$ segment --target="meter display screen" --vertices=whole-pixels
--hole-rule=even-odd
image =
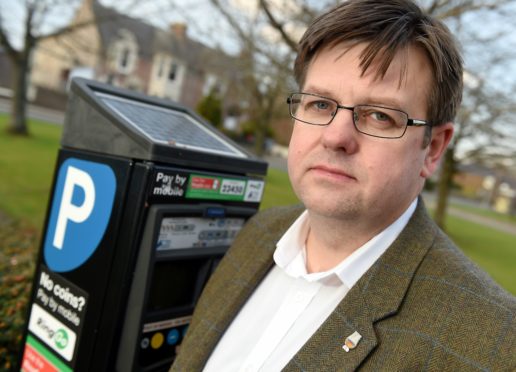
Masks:
[[[230,246],[238,233],[244,225],[245,218],[211,218],[189,217],[171,217],[162,219],[159,235],[156,246],[157,251],[191,248],[203,248],[225,246]]]
[[[194,301],[195,289],[202,269],[206,266],[207,262],[205,259],[191,259],[193,260],[167,261],[157,262],[154,268],[152,282],[149,295],[148,311],[157,311],[174,307],[191,306]]]

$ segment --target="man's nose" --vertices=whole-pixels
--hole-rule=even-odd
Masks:
[[[324,147],[334,150],[343,150],[349,153],[356,151],[358,146],[357,141],[357,137],[359,133],[356,129],[353,120],[354,111],[343,108],[340,108],[329,125],[325,126],[322,134],[321,141]]]

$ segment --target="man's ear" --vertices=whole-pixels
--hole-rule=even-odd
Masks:
[[[427,151],[423,167],[421,171],[421,177],[428,178],[434,173],[438,166],[439,162],[452,138],[454,130],[452,121],[441,125],[433,127],[432,130],[430,142],[426,150]]]

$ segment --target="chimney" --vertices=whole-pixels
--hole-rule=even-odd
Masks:
[[[185,39],[186,37],[187,27],[186,23],[181,23],[177,22],[179,23],[173,23],[170,25],[170,29],[173,34],[179,39]]]

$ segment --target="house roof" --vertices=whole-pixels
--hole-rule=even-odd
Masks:
[[[151,57],[153,53],[153,41],[155,36],[156,28],[146,23],[122,14],[111,8],[106,7],[102,5],[97,1],[93,1],[92,5],[95,18],[98,25],[99,33],[101,38],[102,44],[105,48],[119,38],[119,30],[124,29],[128,30],[136,37],[139,49],[139,54],[144,57]]]
[[[99,31],[103,46],[105,48],[118,38],[120,29],[125,29],[133,33],[137,40],[140,55],[143,57],[152,58],[152,55],[158,52],[164,52],[172,55],[186,63],[191,70],[199,72],[204,70],[221,72],[231,70],[230,66],[235,65],[235,60],[231,57],[219,50],[213,49],[197,41],[190,39],[186,34],[182,37],[179,37],[170,30],[164,30],[148,24],[141,20],[136,19],[120,13],[113,9],[104,6],[96,0],[92,2],[93,11],[98,24]]]
[[[457,171],[461,173],[467,173],[485,177],[486,176],[490,176],[490,175],[494,176],[497,174],[494,170],[479,164],[472,163],[468,164],[459,163],[458,165],[457,163]]]
[[[516,179],[515,177],[502,171],[490,168],[480,164],[476,164],[472,163],[473,164],[458,164],[457,168],[458,172],[462,173],[466,173],[473,174],[484,177],[491,176],[495,177],[502,183],[508,183],[511,187],[516,188]]]

